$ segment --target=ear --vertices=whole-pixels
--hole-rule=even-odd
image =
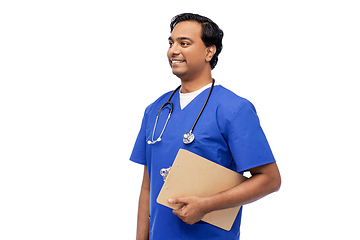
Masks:
[[[206,59],[205,57],[206,62],[210,62],[212,58],[216,52],[216,46],[214,45],[211,46],[206,48]]]

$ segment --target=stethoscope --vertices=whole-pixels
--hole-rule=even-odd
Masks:
[[[161,138],[164,132],[173,110],[173,104],[171,100],[176,91],[180,90],[181,85],[175,89],[172,93],[167,101],[160,108],[157,113],[152,135],[152,140],[147,142],[149,144],[154,144],[161,141]],[[203,105],[201,110],[198,115],[194,123],[189,132],[186,132],[183,136],[183,141],[185,144],[189,144],[193,142],[196,136],[192,133],[207,103],[212,92],[214,85],[215,81],[214,78],[210,89],[206,99]],[[163,128],[158,138],[154,141],[154,136],[160,112],[166,105],[170,105],[169,112],[167,119]]]

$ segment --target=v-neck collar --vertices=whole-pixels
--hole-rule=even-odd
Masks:
[[[206,97],[210,88],[208,88],[199,93],[187,106],[182,109],[181,110],[180,101],[180,91],[177,91],[174,95],[172,99],[173,104],[174,106],[174,110],[172,114],[173,115],[184,112],[187,112],[190,107],[195,104],[199,101],[199,98],[201,102],[202,100],[201,107],[202,106],[206,99]],[[199,111],[202,109],[201,108],[197,110]],[[214,90],[215,88],[217,86],[214,86]],[[211,99],[211,96],[210,97]]]
[[[189,104],[199,95],[204,91],[209,88],[210,88],[213,83],[210,83],[205,86],[193,92],[187,93],[183,93],[179,92],[180,104],[181,110],[182,110]],[[181,106],[184,105],[184,107]]]

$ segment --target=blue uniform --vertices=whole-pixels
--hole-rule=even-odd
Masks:
[[[167,101],[171,93],[166,93],[146,108],[141,127],[130,160],[148,167],[151,188],[150,197],[150,240],[157,240],[186,240],[197,240],[201,239],[212,240],[238,240],[240,235],[240,227],[242,207],[231,230],[227,231],[201,221],[193,225],[189,225],[173,214],[171,209],[157,203],[156,199],[164,182],[159,170],[171,166],[180,148],[185,149],[237,172],[241,173],[255,167],[274,162],[275,160],[259,122],[254,106],[247,100],[238,96],[220,85],[214,87],[208,102],[193,132],[195,136],[194,142],[187,145],[183,143],[182,135],[190,130],[208,95],[209,89],[204,90],[183,109],[180,108],[179,91],[175,93],[171,100],[173,104],[173,112],[162,137],[162,141],[150,145],[146,142],[151,140],[157,112],[161,106]],[[158,138],[166,121],[168,114],[168,109],[163,109],[160,114],[155,133],[154,139]]]

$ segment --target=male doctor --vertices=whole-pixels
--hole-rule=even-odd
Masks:
[[[247,100],[238,96],[220,85],[212,79],[211,70],[216,66],[222,47],[223,31],[211,19],[195,14],[186,13],[175,16],[171,23],[171,34],[169,38],[168,60],[173,73],[181,80],[181,87],[173,91],[166,93],[146,108],[141,127],[130,158],[131,161],[144,165],[143,180],[139,200],[137,230],[137,240],[171,240],[210,239],[238,240],[240,236],[241,208],[230,231],[224,230],[200,220],[208,213],[213,211],[247,204],[255,201],[279,189],[281,184],[281,179],[279,171],[271,150],[259,122],[254,106]],[[167,200],[171,203],[179,203],[184,205],[180,210],[173,210],[157,203],[156,199],[164,182],[160,170],[171,166],[179,149],[185,149],[239,173],[250,171],[251,176],[248,180],[229,190],[204,198],[194,196]],[[193,139],[184,142],[183,135],[191,129],[194,135]],[[173,104],[168,104],[161,108],[168,100]],[[168,112],[172,112],[170,119]]]

